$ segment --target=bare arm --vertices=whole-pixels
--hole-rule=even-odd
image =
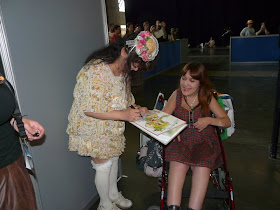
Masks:
[[[231,123],[229,118],[225,112],[214,97],[213,96],[209,106],[211,111],[214,113],[215,117],[216,118],[211,118],[210,124],[212,125],[221,127],[226,128],[231,126]]]
[[[168,114],[172,114],[174,111],[176,107],[176,102],[177,90],[175,90],[172,94],[168,100],[167,104],[165,106],[162,111],[168,113]]]
[[[25,131],[28,138],[31,141],[39,139],[43,137],[45,133],[45,130],[43,126],[38,122],[30,119],[24,118],[22,118],[22,123],[23,121]],[[11,124],[17,132],[19,131],[18,129],[16,120],[13,117],[10,122]]]
[[[214,113],[215,117],[207,117],[199,118],[197,122],[193,125],[200,131],[201,131],[209,125],[217,126],[225,128],[232,126],[229,118],[225,112],[218,103],[216,99],[213,96],[212,99],[209,105],[210,110]]]
[[[135,109],[129,108],[123,111],[120,111],[116,110],[108,112],[100,113],[88,112],[84,112],[86,116],[102,120],[113,120],[130,121],[135,121],[139,119],[140,117],[140,111],[139,109]]]
[[[265,25],[266,24],[262,24],[260,29],[257,33],[256,31],[256,35],[262,34],[261,33],[263,30],[266,35],[267,35],[271,34],[270,33],[267,29]]]

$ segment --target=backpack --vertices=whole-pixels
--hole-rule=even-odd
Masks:
[[[163,158],[162,157],[162,145],[158,142],[152,139],[146,142],[146,145],[142,146],[138,152],[136,158],[136,163],[137,167],[141,170],[144,170],[144,173],[149,176],[156,177],[161,177],[162,175]]]
[[[146,175],[153,177],[161,177],[162,175],[163,164],[162,149],[162,145],[157,141],[143,133],[140,133],[140,145],[142,145],[138,151],[136,157],[136,165],[138,169],[143,170]],[[164,100],[164,95],[160,92],[157,97],[154,109],[162,110],[167,101]]]

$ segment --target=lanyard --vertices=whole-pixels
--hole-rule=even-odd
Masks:
[[[28,138],[25,131],[24,124],[22,120],[22,116],[17,99],[16,98],[14,90],[12,86],[4,77],[0,72],[0,84],[2,84],[6,85],[14,97],[15,103],[16,106],[13,114],[12,115],[15,120],[16,120],[19,133],[19,136],[21,141],[21,145],[25,161],[26,167],[28,169],[32,171],[35,176],[34,170],[34,166],[31,154],[30,155],[28,144],[27,142]]]

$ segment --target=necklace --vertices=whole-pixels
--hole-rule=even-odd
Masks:
[[[191,105],[189,105],[185,97],[183,96],[184,99],[186,103],[190,108],[188,118],[189,118],[188,121],[188,128],[194,128],[194,125],[192,124],[196,123],[193,121],[195,120],[194,116],[194,112],[193,108],[195,107],[193,107],[196,100],[198,96],[198,93],[192,102]],[[188,99],[188,96],[187,97]]]
[[[193,106],[198,96],[198,93],[190,105],[188,103],[185,97],[183,97],[186,103],[191,109],[192,110],[193,110]],[[188,96],[187,97],[188,99]]]

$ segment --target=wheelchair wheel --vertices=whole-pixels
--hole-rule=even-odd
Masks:
[[[224,189],[222,190],[226,189],[225,184],[226,181],[225,180],[226,178],[224,170],[222,168],[218,168],[218,183],[220,187],[220,189]]]
[[[220,205],[219,209],[226,210],[233,210],[235,209],[234,205],[233,192],[233,187],[231,181],[232,180],[227,180],[226,173],[222,166],[221,168],[211,171],[210,178],[212,181],[214,185],[218,190],[222,190],[223,192],[227,193],[228,197],[223,200],[221,207]]]

